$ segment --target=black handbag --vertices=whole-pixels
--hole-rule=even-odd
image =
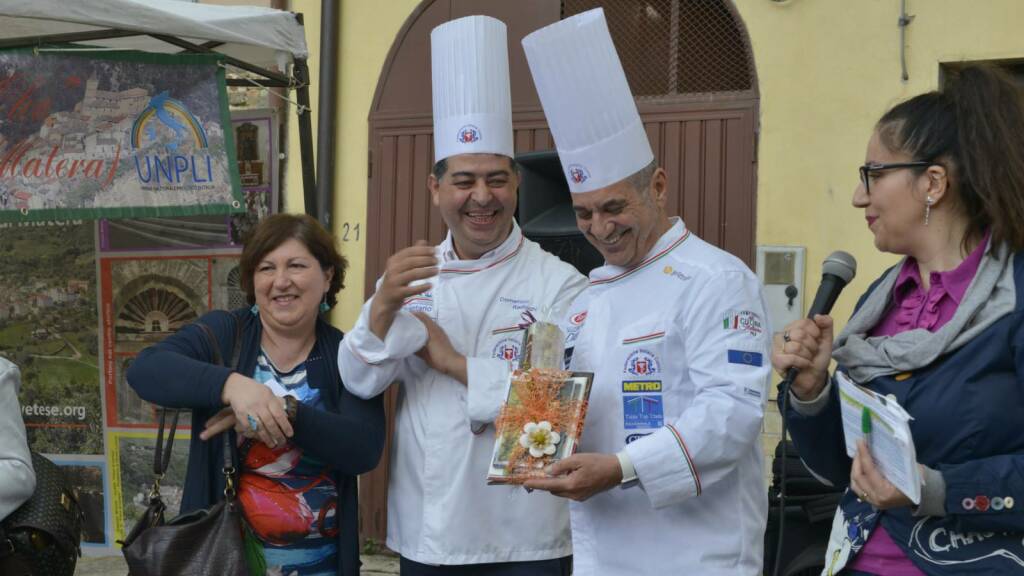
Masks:
[[[122,543],[123,554],[128,564],[130,576],[248,576],[243,537],[244,520],[234,487],[236,469],[233,461],[235,450],[231,443],[228,431],[222,433],[224,458],[222,471],[226,481],[223,500],[206,510],[199,510],[180,515],[168,522],[164,521],[165,506],[160,493],[160,482],[168,466],[179,414],[177,410],[161,409],[154,461],[155,478],[147,510]],[[209,339],[214,352],[216,363],[223,364],[216,339],[207,326],[199,323]],[[172,416],[165,453],[163,443],[164,422],[168,411]],[[237,333],[231,366],[237,366],[239,354]]]
[[[31,452],[32,463],[36,478],[36,485],[33,496],[0,523],[0,573],[4,576],[72,576],[80,553],[80,543],[83,515],[76,498],[68,485],[60,467],[36,452]]]

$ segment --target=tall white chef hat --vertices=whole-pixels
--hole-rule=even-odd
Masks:
[[[603,10],[598,8],[574,16],[542,28],[525,37],[522,42],[530,68],[571,192],[576,193],[589,192],[615,183],[635,173],[649,164],[654,157],[606,23]]]
[[[431,48],[435,162],[458,154],[471,153],[491,153],[514,157],[506,25],[499,20],[486,16],[469,16],[444,23],[433,29],[431,36]]]

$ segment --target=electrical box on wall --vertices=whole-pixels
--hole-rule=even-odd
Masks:
[[[803,317],[805,248],[798,246],[758,246],[756,253],[756,268],[757,274],[764,287],[767,310],[772,330],[778,331],[791,322]]]

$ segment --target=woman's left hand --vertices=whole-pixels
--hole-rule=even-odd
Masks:
[[[876,466],[866,443],[862,439],[858,444],[857,452],[852,465],[850,489],[862,500],[870,504],[877,509],[882,510],[913,505],[913,502],[884,477]]]

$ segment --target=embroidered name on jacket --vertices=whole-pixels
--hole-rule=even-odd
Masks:
[[[407,311],[412,312],[420,312],[429,313],[433,312],[434,306],[433,294],[432,290],[428,290],[428,291],[408,298],[404,300],[402,308]]]

